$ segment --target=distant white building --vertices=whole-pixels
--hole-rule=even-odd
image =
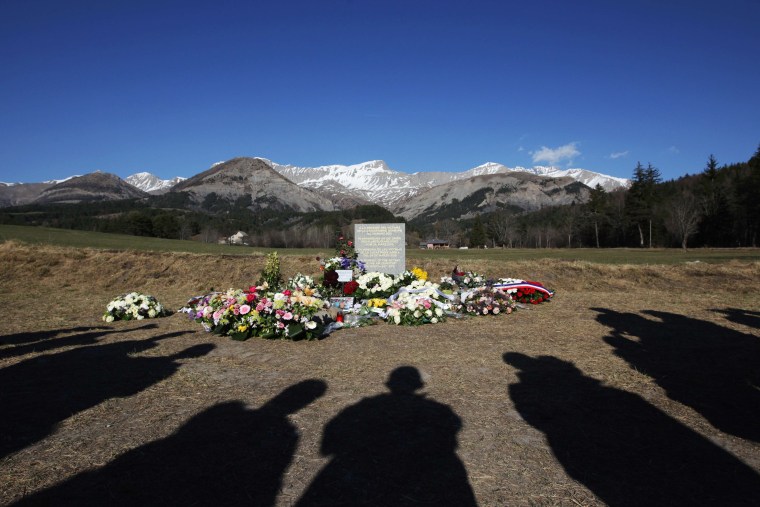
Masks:
[[[250,245],[249,238],[249,234],[242,231],[238,231],[238,232],[229,237],[222,239],[218,242],[222,244],[239,245]]]
[[[442,248],[447,249],[451,246],[449,241],[436,238],[430,239],[420,242],[420,249],[440,249]]]

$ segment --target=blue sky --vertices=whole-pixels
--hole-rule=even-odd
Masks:
[[[164,178],[197,174],[215,162],[238,156],[259,156],[294,165],[350,164],[381,158],[397,171],[462,171],[492,160],[510,166],[551,165],[582,168],[629,178],[638,160],[658,167],[666,180],[702,170],[710,153],[721,163],[746,161],[760,145],[760,64],[760,3],[753,0],[685,1],[413,1],[333,0],[293,2],[158,0],[0,0],[0,181],[40,181],[101,170],[123,176],[146,170]]]

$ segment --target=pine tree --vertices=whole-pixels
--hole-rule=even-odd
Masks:
[[[485,228],[481,220],[480,215],[477,215],[470,236],[470,247],[474,248],[478,248],[485,245],[487,240]]]
[[[630,188],[626,196],[626,213],[631,224],[635,226],[638,232],[641,247],[645,246],[645,231],[648,227],[649,247],[652,247],[652,224],[655,206],[658,202],[657,195],[657,185],[661,179],[659,170],[650,164],[645,168],[639,162],[634,170],[633,180]]]
[[[600,223],[605,223],[608,219],[607,215],[609,204],[608,194],[600,184],[597,184],[595,188],[591,190],[587,204],[586,202],[587,215],[589,219],[593,224],[594,230],[596,248],[600,248],[599,231]]]

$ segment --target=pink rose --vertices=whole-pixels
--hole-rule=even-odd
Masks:
[[[293,314],[290,312],[286,312],[282,314],[282,319],[287,320],[292,320],[293,318]]]
[[[242,315],[245,315],[249,313],[251,309],[252,308],[248,305],[244,305],[246,304],[242,305],[241,305],[239,309],[239,313]]]

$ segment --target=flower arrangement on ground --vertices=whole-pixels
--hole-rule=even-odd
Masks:
[[[401,289],[387,301],[386,314],[386,321],[399,325],[414,325],[443,322],[447,312],[452,309],[452,305],[439,289],[439,285],[426,281],[418,280],[410,285]]]
[[[397,287],[395,279],[393,275],[377,272],[369,272],[359,276],[356,280],[357,286],[355,297],[362,299],[378,298],[391,296],[397,291]]]
[[[327,323],[325,319],[318,314],[330,306],[324,301],[301,291],[263,292],[261,287],[251,287],[247,290],[231,289],[224,293],[216,293],[201,297],[191,302],[185,310],[193,320],[202,324],[207,331],[242,341],[254,336],[265,338],[312,339],[320,337]]]
[[[440,285],[445,290],[452,290],[472,288],[482,287],[488,284],[488,280],[485,276],[475,272],[460,270],[458,266],[455,266],[450,276],[442,277]]]
[[[359,286],[358,281],[352,280],[343,284],[342,290],[343,296],[350,296],[354,295]]]
[[[338,278],[337,270],[352,270],[354,279],[366,272],[365,266],[363,262],[358,260],[358,254],[355,249],[352,241],[346,239],[341,235],[339,235],[336,242],[336,256],[323,260],[319,257],[315,258],[321,263],[320,268],[323,272],[322,286],[327,294],[333,295],[340,286]]]
[[[427,281],[428,277],[428,273],[424,270],[418,267],[415,267],[411,270],[407,270],[400,274],[395,277],[394,284],[399,288],[410,285],[415,282],[422,281]]]
[[[433,324],[444,321],[446,305],[439,302],[427,292],[417,294],[408,292],[402,292],[396,299],[390,302],[386,309],[386,320],[397,325],[410,325]]]
[[[504,291],[490,287],[482,287],[472,291],[464,292],[461,297],[461,311],[465,312],[472,315],[497,315],[503,313],[510,314],[516,306],[515,302],[509,294]]]
[[[107,304],[106,311],[101,320],[108,322],[112,322],[116,320],[142,320],[146,318],[152,318],[161,317],[169,314],[154,296],[143,294],[136,292],[132,292],[119,296]]]
[[[500,278],[494,285],[494,287],[509,293],[514,300],[520,303],[527,304],[537,304],[548,301],[554,296],[554,291],[545,287],[540,282],[508,278]]]
[[[549,300],[553,294],[549,294],[540,291],[536,288],[532,287],[524,287],[517,290],[513,296],[517,302],[528,304],[538,304]],[[535,284],[538,282],[530,282]]]
[[[312,277],[298,272],[294,277],[289,278],[285,285],[286,289],[293,291],[299,291],[303,292],[307,295],[317,295],[315,280]]]

